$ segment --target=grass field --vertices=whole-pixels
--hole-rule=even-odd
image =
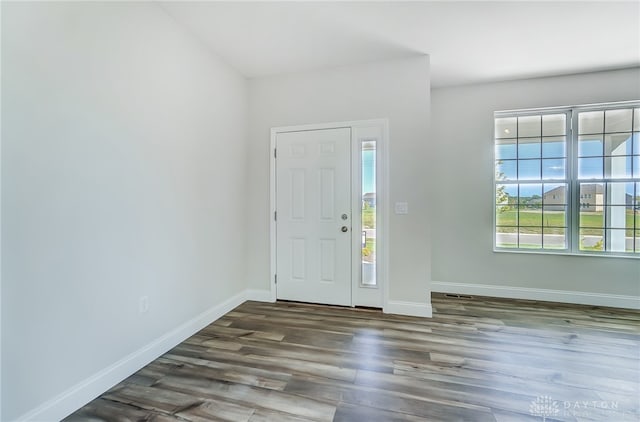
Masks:
[[[370,229],[376,228],[376,211],[375,207],[371,207],[367,206],[362,211],[362,224],[364,228],[372,228]]]
[[[517,231],[517,225],[520,226],[520,233],[541,233],[543,227],[546,234],[563,234],[564,232],[566,213],[561,211],[548,211],[543,213],[539,210],[528,210],[519,212],[519,224],[518,223],[518,214],[516,210],[511,209],[503,212],[497,212],[496,217],[496,226],[512,226],[510,227],[498,227],[498,232],[505,233],[513,233]],[[594,212],[580,212],[580,220],[581,234],[588,235],[601,235],[604,224],[604,217],[602,212],[598,213]],[[640,213],[634,213],[630,210],[626,210],[626,236],[633,236],[634,220],[636,229],[640,229]]]

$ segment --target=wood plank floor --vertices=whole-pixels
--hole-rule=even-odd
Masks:
[[[246,302],[67,418],[65,421],[309,421],[543,421],[640,421],[640,312],[597,307],[487,298],[455,298],[433,295],[434,318],[426,319],[387,315],[377,311],[279,302],[274,304]]]

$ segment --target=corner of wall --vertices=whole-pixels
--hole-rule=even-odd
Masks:
[[[382,312],[389,314],[394,314],[407,316],[432,318],[432,307],[430,299],[430,295],[428,295],[427,301],[423,303],[421,302],[393,301],[389,300],[384,307]]]
[[[243,303],[248,295],[245,290],[219,304],[214,306],[148,344],[98,372],[18,418],[19,421],[61,420],[134,373],[191,336]]]
[[[276,301],[273,299],[271,291],[269,290],[247,289],[245,292],[245,299],[248,301],[268,302],[272,303]]]

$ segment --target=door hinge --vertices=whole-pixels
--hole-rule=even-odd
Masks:
[[[277,211],[274,211],[274,221],[277,221]]]
[[[277,158],[277,149],[274,149],[274,158]]]
[[[274,284],[277,284],[277,274],[275,274],[274,277]]]

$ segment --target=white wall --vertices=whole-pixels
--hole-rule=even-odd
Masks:
[[[269,289],[269,131],[271,127],[335,121],[390,118],[390,203],[407,200],[411,212],[405,216],[390,214],[390,301],[427,303],[431,278],[441,282],[548,289],[639,296],[640,267],[634,260],[555,256],[496,254],[491,251],[492,139],[493,110],[640,98],[640,71],[634,70],[433,90],[433,133],[429,135],[430,98],[428,56],[253,80],[248,88],[243,78],[204,50],[154,3],[2,3],[2,303],[2,420],[11,420],[42,404],[216,306],[237,297],[248,287],[257,291]],[[150,312],[138,314],[139,297],[149,296]]]
[[[2,421],[13,420],[195,317],[244,291],[245,175],[247,104],[246,81],[191,39],[161,8],[151,3],[2,3],[2,316]],[[138,300],[147,294],[151,308],[145,314],[138,313]]]
[[[252,258],[247,277],[250,288],[258,290],[269,290],[269,170],[270,154],[269,149],[270,127],[380,118],[389,118],[390,134],[390,202],[405,201],[409,203],[409,215],[390,214],[389,229],[390,234],[389,259],[390,284],[389,299],[393,301],[428,304],[430,264],[428,213],[427,207],[429,167],[425,164],[428,154],[429,94],[429,61],[427,55],[404,59],[352,66],[328,70],[257,79],[250,81],[250,148],[248,158],[248,172],[250,207],[247,221],[248,237],[248,255]]]
[[[593,257],[497,253],[492,252],[493,132],[493,112],[497,110],[570,105],[638,99],[640,95],[640,69],[636,69],[437,89],[432,90],[432,135],[434,156],[432,161],[437,178],[434,182],[432,256],[432,275],[434,290],[494,294],[504,292],[507,296],[517,294],[531,295],[523,289],[545,289],[575,292],[571,295],[555,296],[558,300],[629,304],[634,302],[608,295],[615,295],[639,298],[640,294],[640,264],[637,260]],[[500,289],[482,289],[485,285],[502,287]],[[468,286],[451,286],[446,283],[464,283]]]

